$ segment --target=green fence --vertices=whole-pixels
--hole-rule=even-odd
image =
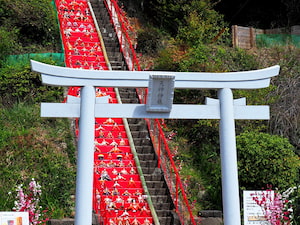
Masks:
[[[256,43],[257,47],[267,47],[278,46],[293,45],[297,47],[300,47],[300,35],[282,34],[257,34],[256,37]]]
[[[28,53],[30,54],[14,55],[9,55],[6,61],[7,64],[13,64],[19,62],[27,62],[31,59],[34,59],[39,61],[43,61],[43,59],[49,59],[55,61],[57,65],[64,65],[64,53]]]

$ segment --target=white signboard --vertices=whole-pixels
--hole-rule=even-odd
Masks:
[[[174,88],[175,76],[173,75],[156,75],[152,74],[149,78],[148,98],[147,101],[146,110],[149,112],[170,112],[172,107],[173,102]]]
[[[271,225],[266,219],[264,215],[264,213],[262,209],[253,199],[254,196],[259,197],[257,198],[261,199],[262,195],[267,193],[267,191],[243,191],[243,198],[244,218],[244,225]],[[270,191],[268,191],[269,195],[270,193]]]
[[[0,225],[29,225],[29,216],[28,212],[0,212]]]

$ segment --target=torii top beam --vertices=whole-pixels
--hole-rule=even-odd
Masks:
[[[222,88],[239,89],[256,89],[268,87],[270,83],[270,78],[279,74],[280,67],[277,65],[263,69],[257,70],[237,72],[210,73],[206,72],[169,72],[147,71],[117,71],[95,70],[89,70],[69,68],[50,65],[31,60],[31,64],[32,70],[41,73],[42,77],[42,82],[45,84],[57,86],[90,86],[113,87],[148,87],[149,81],[149,76],[157,74],[162,75],[175,75],[175,88],[182,89],[188,88],[191,89],[218,89]]]

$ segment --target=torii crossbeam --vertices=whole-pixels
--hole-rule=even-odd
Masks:
[[[58,86],[81,86],[80,100],[68,99],[67,103],[41,103],[41,117],[80,117],[80,133],[78,147],[78,155],[76,189],[76,208],[75,225],[82,225],[91,224],[92,218],[92,199],[94,136],[94,119],[102,117],[127,118],[144,118],[209,119],[220,119],[220,142],[222,173],[222,188],[224,221],[224,225],[240,225],[240,207],[238,177],[235,129],[234,119],[269,119],[269,106],[247,106],[245,98],[234,100],[231,89],[256,89],[269,87],[271,77],[278,75],[280,69],[278,65],[259,70],[237,72],[215,73],[168,72],[146,71],[108,71],[75,69],[48,65],[35,61],[31,61],[32,70],[41,73],[43,84]],[[168,111],[149,111],[149,104],[117,104],[97,103],[95,95],[95,87],[149,87],[151,78],[157,79],[174,77],[174,88],[187,89],[218,89],[218,100],[207,98],[205,105],[182,105],[172,104]],[[172,99],[173,90],[168,90],[167,85],[163,84],[158,90],[162,93],[155,97],[156,105],[165,107],[163,98]],[[160,80],[161,84],[166,81]]]

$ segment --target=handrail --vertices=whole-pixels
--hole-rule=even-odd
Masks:
[[[131,134],[131,133],[128,122],[126,118],[123,118],[123,122],[126,132],[129,143],[131,150],[132,154],[133,154],[136,165],[141,181],[144,192],[147,196],[146,200],[147,200],[149,207],[154,223],[154,225],[160,225],[160,223],[156,212],[152,201],[151,196],[146,183],[142,169],[140,163],[136,150],[132,135]],[[118,101],[119,104],[123,104],[122,103],[118,88],[115,88],[116,97]]]
[[[169,189],[177,212],[182,225],[189,224],[196,225],[196,223],[190,206],[182,183],[180,177],[178,170],[174,161],[165,136],[164,132],[158,119],[145,119],[147,123],[150,134],[151,139],[155,150],[158,157],[158,166],[162,168],[165,179]],[[138,88],[137,91],[141,103],[145,103],[147,98],[147,88]],[[172,177],[174,173],[175,177]]]
[[[190,206],[177,169],[166,140],[165,136],[158,120],[154,120],[146,119],[147,124],[154,147],[159,159],[159,166],[163,167],[165,177],[170,191],[178,214],[182,225],[184,225],[186,220],[191,222],[189,224],[196,225]],[[121,11],[118,5],[116,0],[106,0],[104,1],[112,19],[113,24],[119,40],[124,57],[130,71],[141,70],[141,69],[129,36],[127,30],[124,26]],[[145,103],[147,95],[139,94],[138,88],[137,90],[140,100],[140,102]],[[173,182],[167,175],[171,176],[172,172],[175,172],[175,191],[172,191],[174,186]],[[161,156],[166,153],[169,162],[165,163],[161,163],[162,159]],[[158,136],[155,135],[152,128],[158,129]],[[172,168],[168,170],[167,167],[167,163],[170,163]],[[182,200],[179,197],[179,189],[181,190],[181,194]],[[159,141],[157,147],[155,143],[158,137]],[[186,211],[188,212],[190,218],[186,218]],[[184,202],[184,205],[179,204],[179,200]],[[131,58],[129,58],[130,55],[129,50],[130,50],[132,54]],[[125,47],[129,44],[129,49]],[[140,90],[146,90],[147,93],[147,89],[139,89]],[[165,145],[164,149],[160,148]],[[162,150],[166,150],[163,153]]]
[[[156,152],[158,157],[158,166],[161,166],[164,172],[164,175],[166,180],[178,214],[182,225],[184,225],[185,221],[189,221],[189,224],[196,225],[187,197],[180,178],[179,173],[174,162],[164,134],[159,121],[157,119],[155,120],[146,119],[151,138]],[[116,0],[103,0],[107,8],[109,13],[117,35],[121,48],[123,54],[128,67],[130,71],[141,70],[139,63],[137,59],[136,54],[126,28],[124,25],[124,18],[118,5]],[[141,88],[136,90],[137,92],[141,103],[145,103],[147,96],[147,89]],[[164,162],[163,154],[166,154],[168,162]],[[175,173],[175,179],[168,178],[167,176],[172,176],[173,173]],[[167,169],[168,164],[171,164],[171,169]],[[156,135],[154,128],[158,130],[158,135]],[[188,212],[189,218],[186,217],[186,212]],[[175,181],[175,191],[173,191],[174,187],[174,179]],[[145,91],[145,93],[141,93],[141,90]],[[181,194],[179,197],[179,192],[181,189]],[[156,142],[158,138],[159,142]],[[157,146],[154,144],[157,143]],[[146,190],[148,190],[146,186]]]
[[[128,30],[126,26],[124,25],[125,21],[123,14],[122,15],[121,10],[119,7],[116,0],[104,0],[104,2],[107,8],[111,18],[118,38],[119,39],[120,47],[128,67],[130,71],[141,70],[135,51],[133,47],[132,42],[128,34]]]
[[[113,70],[112,69],[109,59],[107,55],[106,47],[105,46],[101,32],[99,28],[98,22],[94,13],[94,11],[90,2],[90,0],[88,0],[87,3],[88,5],[93,19],[97,33],[100,41],[103,54],[106,64],[107,65],[109,70]]]

